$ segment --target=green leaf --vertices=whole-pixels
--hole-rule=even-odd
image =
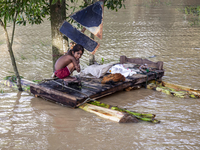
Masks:
[[[51,6],[52,5],[56,4],[58,0],[52,0]]]

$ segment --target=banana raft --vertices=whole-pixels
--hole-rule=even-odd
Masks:
[[[165,93],[169,95],[171,95],[182,98],[200,98],[200,91],[199,89],[195,89],[188,87],[175,84],[165,82],[161,81],[152,81],[148,83],[147,88],[150,89]]]
[[[154,118],[157,116],[155,114],[151,114],[141,113],[135,112],[122,108],[116,107],[118,106],[113,106],[97,101],[89,101],[91,102],[87,102],[90,104],[105,108],[118,111],[121,112],[129,114],[135,117],[139,120],[151,122],[157,124],[155,123],[160,123],[160,121]],[[84,106],[81,106],[78,108],[82,108]]]

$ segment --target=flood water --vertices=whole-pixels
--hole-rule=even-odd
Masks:
[[[25,92],[21,93],[0,84],[0,149],[21,149],[25,150],[30,149],[69,150],[73,149],[82,150],[113,150],[111,149],[124,150],[136,149],[143,150],[157,150],[166,149],[183,150],[190,149],[195,150],[200,149],[200,99],[183,99],[146,89],[135,90],[128,92],[123,91],[100,99],[99,100],[110,105],[114,105],[134,111],[151,113],[156,114],[156,118],[162,122],[159,124],[154,124],[147,122],[140,122],[136,124],[121,124],[106,120],[80,109],[73,109],[46,101],[40,98],[35,98]],[[125,55],[129,57],[136,57],[147,58],[153,61],[164,61],[165,75],[162,80],[169,82],[200,89],[200,25],[193,25],[192,18],[181,11],[185,6],[196,5],[200,5],[200,0],[194,0],[126,0],[126,9],[122,9],[117,12],[105,9],[104,15],[103,36],[102,40],[95,39],[101,44],[95,55],[97,61],[101,61],[103,57],[105,62],[118,61],[121,55]],[[50,77],[52,73],[51,34],[49,21],[45,21],[42,25],[28,25],[25,27],[17,26],[14,40],[13,49],[16,59],[18,68],[20,75],[29,80],[41,79]],[[0,71],[0,80],[8,75],[12,75],[13,71],[2,28],[0,28]],[[81,65],[83,69],[88,63],[88,54],[87,51],[81,59]],[[11,24],[7,31],[11,32]]]

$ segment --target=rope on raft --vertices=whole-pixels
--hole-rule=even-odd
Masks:
[[[157,81],[157,72],[153,71],[149,71],[147,72],[141,71],[143,72],[138,74],[142,74],[147,76],[145,84],[145,88],[147,88],[148,80],[148,73],[155,73],[155,81]]]

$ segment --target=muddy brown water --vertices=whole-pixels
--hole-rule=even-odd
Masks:
[[[174,97],[157,92],[145,89],[135,90],[128,92],[123,91],[100,99],[102,102],[113,105],[117,105],[135,111],[152,113],[156,114],[156,118],[162,122],[159,124],[153,124],[146,122],[140,122],[136,124],[121,124],[106,120],[80,109],[73,109],[55,104],[33,96],[23,92],[22,93],[4,86],[0,85],[0,89],[5,92],[0,94],[0,149],[45,149],[54,150],[73,149],[86,150],[90,149],[97,150],[108,150],[115,149],[119,150],[142,149],[155,149],[159,150],[163,149],[175,149],[179,150],[192,149],[196,150],[200,148],[200,99],[183,99]],[[101,45],[96,54],[96,58],[99,62],[103,58],[106,63],[112,61],[119,62],[119,56],[124,55],[131,57],[137,57],[148,58],[153,61],[163,61],[165,70],[164,81],[175,83],[188,86],[195,88],[200,88],[200,26],[196,25],[192,25],[191,16],[184,15],[180,10],[189,5],[200,5],[200,1],[196,0],[156,1],[144,0],[126,0],[126,8],[116,12],[105,10],[104,14],[103,39],[98,41]],[[27,79],[31,80],[47,78],[52,74],[50,24],[47,20],[42,24],[33,26],[29,25],[25,27],[17,26],[16,31],[13,48],[20,74]],[[13,72],[2,28],[0,28],[0,71],[1,69],[0,80]],[[82,68],[86,67],[88,60],[88,52],[81,59],[81,64]],[[11,25],[7,30],[11,31]]]

